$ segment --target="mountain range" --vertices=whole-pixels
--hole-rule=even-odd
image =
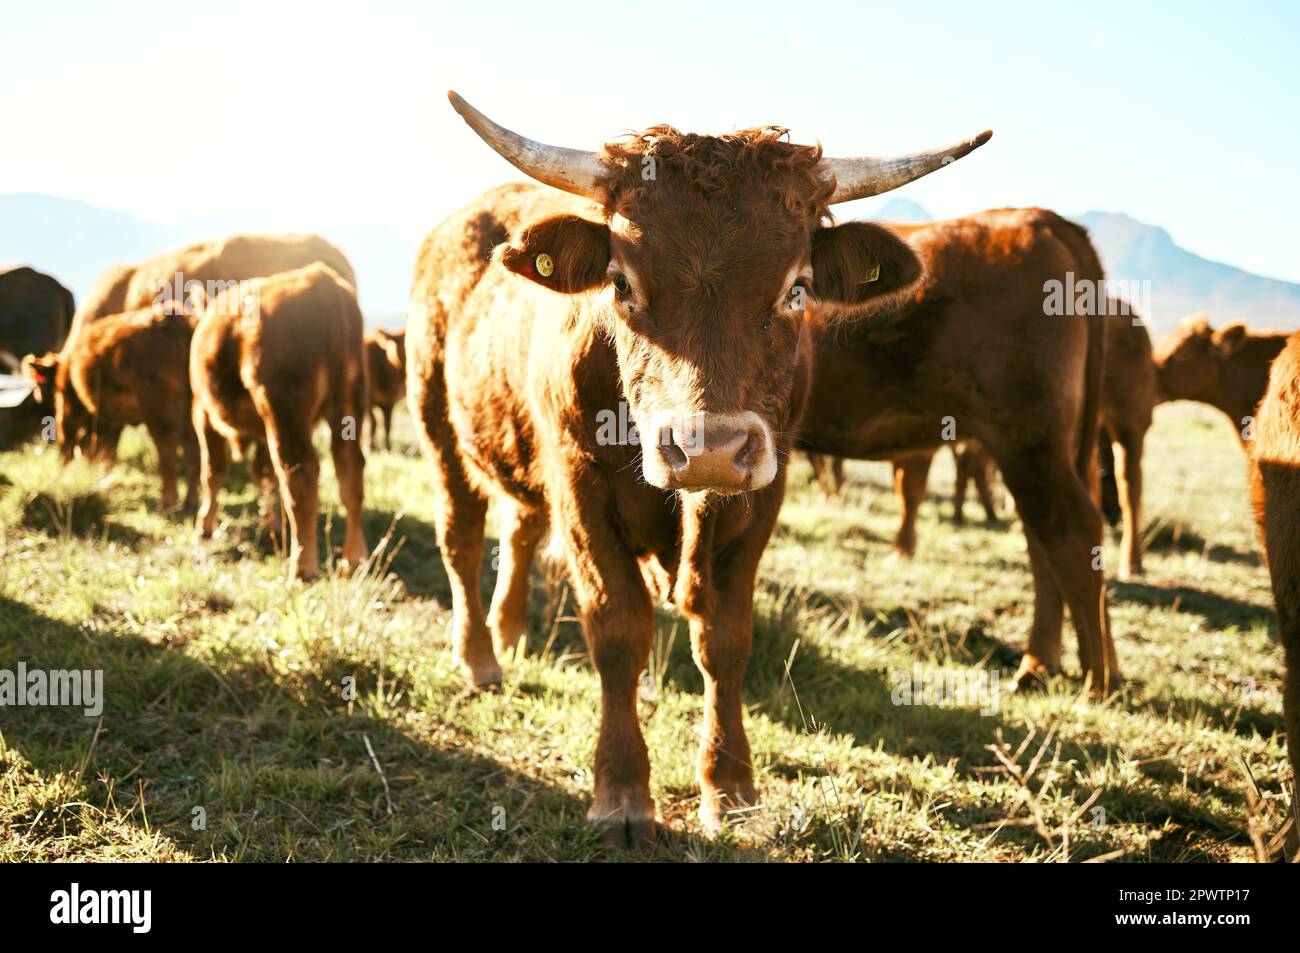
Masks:
[[[1164,334],[1188,313],[1206,312],[1215,326],[1241,319],[1252,326],[1291,330],[1300,328],[1300,284],[1271,279],[1207,259],[1177,245],[1165,229],[1116,212],[1089,211],[1071,218],[1088,228],[1110,278],[1131,282],[1149,282],[1145,317],[1154,337]],[[81,201],[37,194],[0,195],[0,265],[26,263],[59,279],[79,297],[86,293],[99,273],[110,264],[139,260],[187,242],[240,232],[268,230],[266,222],[254,210],[233,208],[217,216],[198,217],[170,224],[145,221],[130,213],[99,208]],[[342,222],[320,232],[350,258],[357,273],[359,298],[369,324],[393,327],[403,323],[417,245],[385,226],[367,222]],[[911,199],[894,196],[873,204],[860,203],[843,218],[864,217],[881,221],[930,222],[928,210]]]

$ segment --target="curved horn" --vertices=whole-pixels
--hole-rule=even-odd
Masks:
[[[824,158],[821,165],[836,179],[836,188],[828,204],[835,204],[876,195],[892,190],[926,175],[965,156],[988,141],[993,134],[989,129],[972,138],[936,150],[894,157],[870,157]]]
[[[601,182],[603,171],[596,153],[548,145],[521,136],[493,122],[453,91],[448,91],[448,98],[452,106],[480,138],[505,159],[531,178],[564,191],[599,201],[604,199],[604,191]]]

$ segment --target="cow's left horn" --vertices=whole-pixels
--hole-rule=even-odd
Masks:
[[[975,137],[932,151],[892,157],[823,158],[822,165],[827,173],[835,176],[836,188],[828,204],[836,204],[883,193],[895,189],[930,173],[965,156],[988,141],[992,135],[992,131],[985,131]]]
[[[495,123],[467,102],[454,91],[448,91],[448,99],[453,107],[473,130],[495,151],[521,171],[535,180],[562,190],[599,201],[605,197],[601,183],[602,169],[596,153],[549,145],[526,138]]]

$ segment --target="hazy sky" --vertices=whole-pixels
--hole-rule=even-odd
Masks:
[[[334,220],[376,220],[414,239],[482,188],[516,175],[477,141],[445,102],[445,89],[455,88],[487,114],[538,139],[586,148],[623,131],[661,121],[700,132],[771,123],[790,126],[796,140],[820,140],[831,154],[886,153],[936,146],[992,127],[994,140],[973,156],[899,192],[943,217],[1001,205],[1044,205],[1070,214],[1090,209],[1121,211],[1169,229],[1177,242],[1200,254],[1271,276],[1299,280],[1297,158],[1300,154],[1300,3],[1051,4],[845,3],[705,3],[531,0],[527,2],[284,4],[264,3],[9,3],[4,14],[0,83],[0,192],[50,192],[164,221],[239,208],[284,228],[326,228]]]

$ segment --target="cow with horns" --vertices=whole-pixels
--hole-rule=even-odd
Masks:
[[[781,505],[790,440],[808,393],[811,322],[824,303],[867,309],[908,289],[921,275],[921,263],[905,242],[872,223],[829,224],[830,205],[892,190],[968,154],[989,139],[990,132],[945,148],[896,158],[826,158],[818,148],[787,142],[782,129],[763,128],[710,137],[659,125],[591,153],[541,144],[499,126],[452,92],[451,104],[489,146],[541,185],[510,185],[491,190],[435,228],[421,247],[411,296],[407,344],[408,396],[435,483],[438,543],[452,585],[454,651],[468,679],[480,689],[501,683],[499,656],[523,636],[531,557],[548,526],[563,555],[603,694],[590,818],[619,843],[652,840],[655,828],[648,755],[637,719],[637,688],[653,640],[653,595],[671,599],[689,620],[693,651],[705,685],[705,718],[699,762],[702,818],[710,827],[756,799],[740,689],[750,650],[755,572]],[[491,496],[503,503],[502,554],[495,596],[487,613],[478,595],[487,508]],[[635,424],[625,440],[607,439],[606,414],[622,411]]]

